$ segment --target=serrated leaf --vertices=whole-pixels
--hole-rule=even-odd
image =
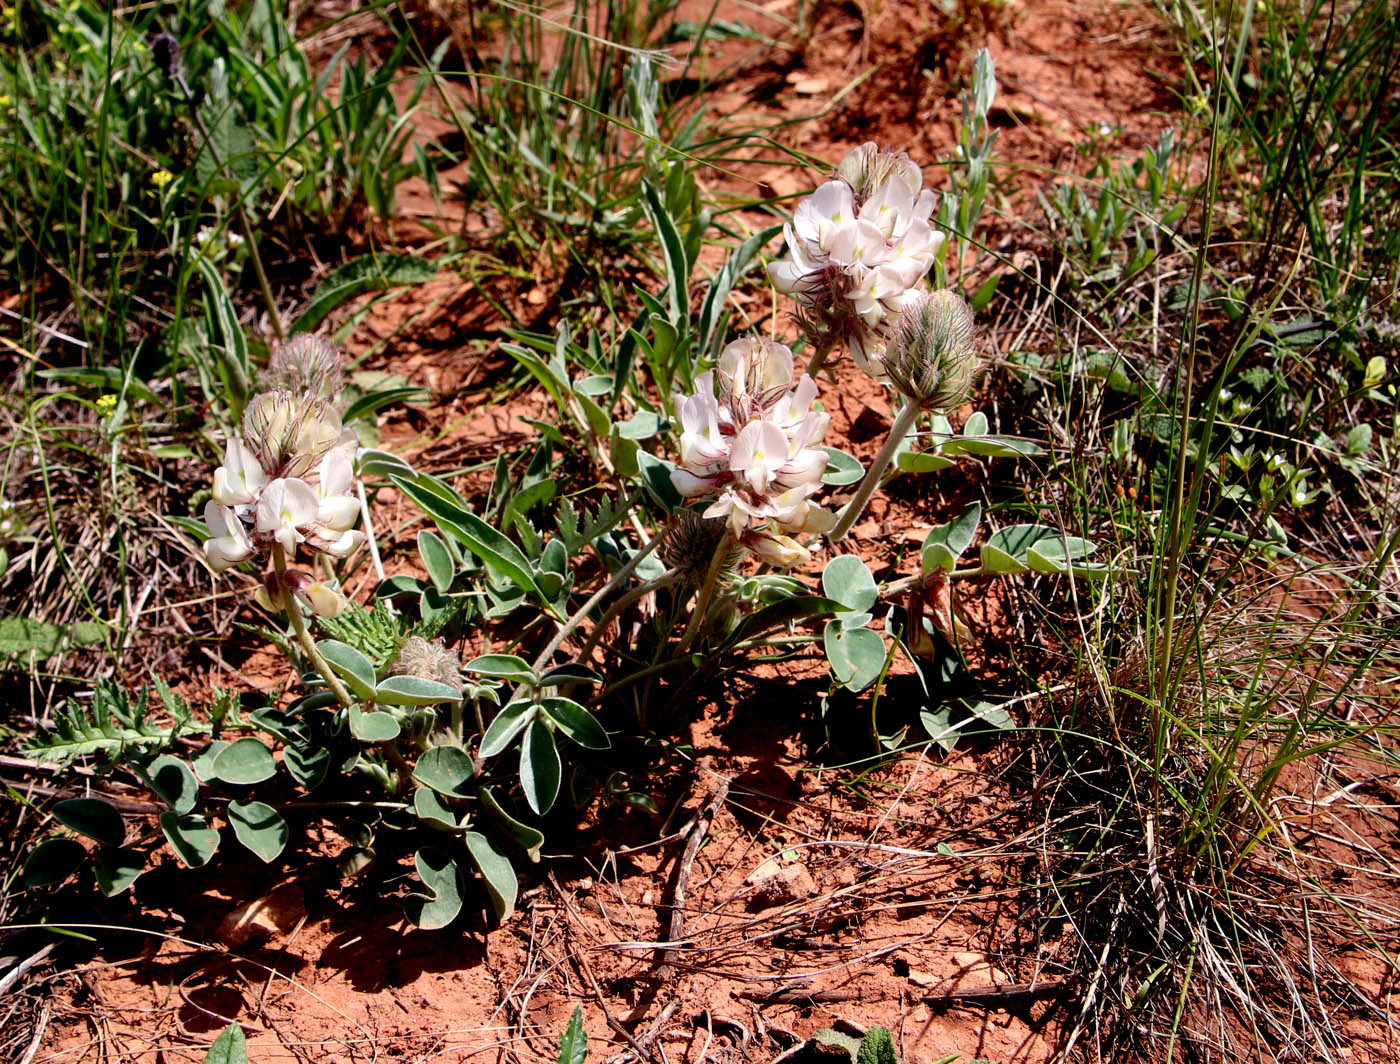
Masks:
[[[356,706],[351,706],[349,712],[349,725],[352,736],[362,742],[376,743],[391,741],[397,738],[401,730],[399,722],[391,713],[379,711],[365,713]]]
[[[583,1025],[583,1011],[581,1006],[576,1006],[561,1038],[555,1064],[584,1064],[587,1054],[587,1038]]]
[[[109,802],[94,798],[76,798],[58,802],[49,811],[53,818],[66,827],[107,846],[120,847],[125,840],[126,831],[120,812]]]
[[[380,704],[410,706],[423,706],[458,700],[462,696],[452,687],[438,681],[407,674],[389,676],[378,684],[374,693],[374,699]]]
[[[420,850],[415,854],[415,865],[419,878],[427,889],[428,894],[411,894],[404,902],[405,914],[417,926],[425,930],[435,930],[446,926],[456,918],[462,907],[463,883],[460,870],[452,858],[434,851]]]
[[[475,791],[470,785],[474,775],[474,767],[471,757],[459,747],[444,745],[431,748],[419,758],[411,774],[417,782],[445,796],[458,798],[471,796]]]
[[[159,817],[160,826],[173,851],[182,863],[189,867],[201,867],[211,860],[219,846],[219,833],[208,826],[203,816],[183,815],[168,810]]]
[[[485,836],[469,830],[464,837],[469,853],[480,871],[498,919],[504,921],[512,914],[518,891],[518,883],[511,861],[496,850]]]
[[[875,680],[883,670],[886,657],[885,643],[879,633],[867,628],[847,630],[837,621],[828,621],[823,632],[823,644],[834,677],[851,691],[859,692]]]
[[[522,700],[508,705],[499,713],[487,728],[481,739],[479,754],[483,759],[496,756],[508,748],[517,735],[533,722],[538,712],[538,706],[531,702]]]
[[[252,853],[265,863],[271,863],[279,857],[284,849],[289,836],[289,829],[284,819],[272,806],[256,801],[245,803],[230,801],[228,808],[228,819],[239,842]]]
[[[443,540],[434,532],[425,529],[418,532],[417,539],[417,550],[430,579],[439,591],[446,592],[450,586],[455,575],[455,565],[451,554]]]
[[[528,803],[536,815],[543,815],[551,808],[558,795],[562,773],[562,765],[552,733],[546,725],[535,718],[525,732],[520,751],[520,781]]]
[[[831,560],[824,568],[821,579],[823,591],[826,597],[842,603],[847,609],[858,612],[868,611],[878,600],[878,588],[866,565],[854,555],[841,555]]]
[[[258,738],[246,737],[233,742],[223,749],[214,757],[211,767],[214,777],[225,783],[244,786],[258,783],[270,778],[276,773],[277,764],[271,752]]]
[[[344,681],[356,697],[368,700],[374,698],[375,670],[372,662],[357,649],[337,640],[323,640],[317,643],[317,648],[335,673]]]
[[[538,683],[538,678],[528,664],[518,656],[506,654],[490,654],[480,656],[462,666],[464,672],[520,683]]]
[[[520,821],[508,811],[504,807],[496,798],[491,787],[483,787],[480,792],[480,797],[488,812],[495,816],[498,820],[523,848],[532,862],[538,863],[545,836],[537,829]]]
[[[567,735],[582,746],[593,749],[607,749],[612,745],[606,731],[591,713],[579,703],[563,697],[544,697],[540,703],[543,712]]]
[[[48,886],[64,881],[80,866],[88,854],[82,844],[71,838],[51,837],[40,842],[26,857],[23,868],[24,883],[30,887]]]

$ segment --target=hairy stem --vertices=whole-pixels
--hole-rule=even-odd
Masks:
[[[688,651],[699,631],[712,602],[719,575],[734,545],[732,535],[727,531],[721,539],[709,566],[694,609],[677,651],[676,657],[683,657]]]
[[[582,645],[578,655],[578,660],[584,663],[588,660],[602,635],[626,608],[647,594],[660,590],[675,583],[677,578],[677,570],[670,569],[659,577],[630,590],[613,603],[595,625]]]
[[[531,667],[536,674],[545,667],[558,649],[589,613],[610,593],[628,579],[644,559],[662,544],[665,535],[664,530],[638,551],[596,592],[564,623],[534,661]],[[509,701],[517,701],[523,696],[528,684],[520,684]]]
[[[348,709],[354,701],[317,648],[311,636],[299,606],[286,584],[285,576],[287,569],[285,553],[280,543],[273,543],[274,568],[277,575],[280,603],[290,619],[299,644],[340,704]]]
[[[915,402],[908,402],[898,414],[886,442],[871,464],[853,497],[841,511],[836,524],[827,535],[833,544],[843,538],[861,515],[880,482],[881,477],[914,424],[920,412],[920,407]]]

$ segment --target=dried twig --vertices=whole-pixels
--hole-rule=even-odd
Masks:
[[[677,868],[677,875],[669,908],[671,912],[667,943],[678,943],[683,937],[686,890],[695,858],[713,820],[728,795],[730,781],[718,775],[709,795],[695,821],[688,838]],[[673,964],[679,951],[672,945],[660,950],[658,956],[659,966],[654,975],[659,980],[668,979],[674,972]]]

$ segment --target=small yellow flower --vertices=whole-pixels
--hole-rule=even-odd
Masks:
[[[174,179],[174,174],[165,169],[161,169],[154,172],[150,177],[150,183],[159,189],[163,189],[171,183]]]
[[[9,108],[12,102],[12,98],[10,94],[6,93],[0,93],[0,109]]]
[[[96,401],[96,409],[100,416],[105,417],[110,416],[115,409],[117,404],[117,396],[110,394],[105,394],[98,397]]]

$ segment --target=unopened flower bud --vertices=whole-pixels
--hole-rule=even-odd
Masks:
[[[961,405],[968,395],[978,360],[973,347],[974,320],[972,311],[960,297],[945,289],[927,293],[919,293],[904,307],[895,323],[884,356],[884,367],[890,381],[902,394],[925,409],[945,411]]]
[[[439,682],[452,688],[460,694],[464,687],[457,656],[439,639],[429,640],[417,635],[410,637],[399,653],[392,670],[396,674],[412,675]]]
[[[255,395],[245,411],[242,424],[244,441],[254,454],[269,479],[281,477],[302,478],[318,468],[323,458],[341,438],[341,419],[339,414],[327,400],[300,396],[284,389]]]
[[[847,153],[838,166],[837,175],[850,186],[858,204],[871,198],[893,179],[911,186],[916,195],[923,182],[920,169],[906,152],[881,151],[876,143],[868,142]]]
[[[343,389],[343,381],[340,352],[332,342],[321,336],[301,332],[273,346],[272,355],[263,378],[264,386],[270,389],[287,391],[297,395],[317,399],[324,399],[333,404],[338,403]]]

